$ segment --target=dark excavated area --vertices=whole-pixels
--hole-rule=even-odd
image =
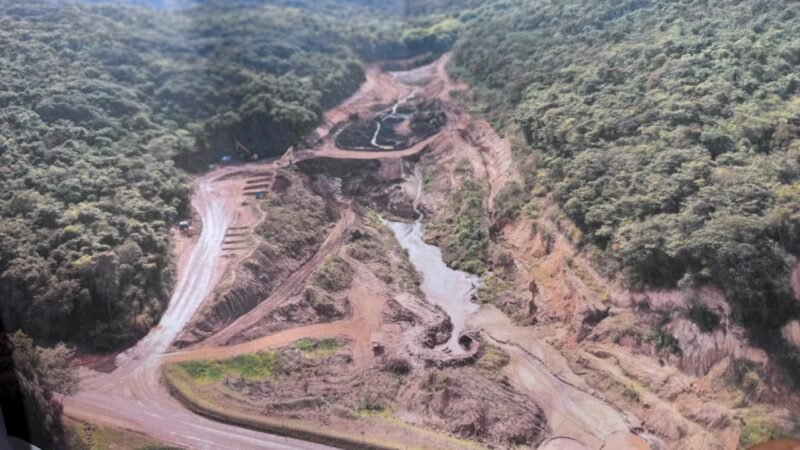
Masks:
[[[397,102],[392,106],[371,117],[352,116],[347,122],[337,125],[335,144],[339,149],[370,151],[401,150],[408,148],[440,132],[446,123],[447,118],[441,101],[437,100],[413,103],[413,95]]]

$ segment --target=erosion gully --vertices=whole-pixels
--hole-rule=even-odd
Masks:
[[[75,418],[105,425],[141,431],[165,443],[196,449],[321,449],[322,445],[271,435],[217,422],[192,413],[171,397],[159,380],[161,366],[172,342],[191,319],[220,280],[222,273],[222,244],[226,230],[233,223],[239,192],[218,181],[236,169],[224,168],[197,178],[192,204],[202,220],[202,231],[192,250],[181,263],[175,291],[159,325],[134,347],[116,357],[114,369],[106,373],[81,368],[81,392],[64,400],[65,412]],[[564,379],[563,371],[556,377],[529,346],[514,340],[531,338],[522,331],[518,333],[506,333],[514,327],[505,316],[500,320],[492,320],[471,299],[480,280],[475,276],[448,268],[442,259],[441,250],[423,241],[423,217],[421,213],[418,220],[412,223],[386,222],[402,247],[408,250],[411,262],[423,275],[422,290],[430,302],[439,306],[450,316],[454,329],[450,340],[437,348],[448,353],[463,353],[457,339],[463,330],[478,323],[486,338],[506,349],[512,358],[509,378],[543,408],[547,415],[551,448],[568,448],[552,444],[559,439],[587,444],[584,448],[601,448],[609,435],[628,432],[628,422],[622,413]],[[348,108],[363,107],[367,98],[397,94],[393,114],[402,103],[418,93],[417,87],[403,86],[396,76],[388,77],[370,68],[367,81],[357,94],[326,116],[328,127],[349,114]],[[319,157],[350,159],[401,158],[419,153],[433,143],[436,137],[432,137],[406,150],[377,152],[344,151],[328,146],[309,152],[301,152],[261,166],[276,168],[289,162]],[[444,72],[444,58],[430,68],[442,80],[444,101],[453,85]],[[441,133],[443,139],[459,131],[449,124]],[[422,195],[422,187],[420,182],[415,203],[416,208]],[[464,117],[458,117],[450,123],[464,123]]]

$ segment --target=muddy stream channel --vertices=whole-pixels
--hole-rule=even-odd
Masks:
[[[450,318],[453,328],[449,340],[435,349],[456,355],[466,352],[459,343],[459,339],[466,325],[468,316],[479,309],[479,305],[472,302],[473,295],[481,280],[475,275],[449,268],[444,261],[439,248],[424,241],[424,216],[418,208],[422,190],[421,175],[417,172],[415,176],[419,182],[414,207],[419,219],[411,223],[382,220],[392,231],[402,248],[408,251],[410,261],[417,271],[423,273],[422,282],[420,287],[429,302],[440,307]]]
[[[479,325],[489,341],[506,351],[513,358],[508,374],[513,384],[531,396],[533,400],[544,407],[544,412],[551,427],[551,439],[561,443],[587,442],[588,446],[579,448],[600,448],[608,436],[618,432],[628,437],[629,429],[624,413],[604,401],[581,389],[583,382],[570,370],[566,361],[557,351],[539,340],[529,331],[513,325],[497,311],[495,315],[476,314],[481,307],[471,300],[481,281],[477,276],[449,268],[445,263],[440,248],[424,242],[424,215],[418,208],[422,194],[422,176],[417,165],[413,177],[417,182],[414,206],[419,218],[411,223],[382,220],[391,229],[402,248],[408,251],[410,261],[417,271],[423,274],[421,289],[429,302],[440,307],[450,318],[453,328],[450,339],[435,349],[453,355],[460,355],[469,351],[461,347],[459,339],[469,320],[470,326]],[[545,364],[545,360],[557,368],[558,376]],[[525,342],[522,346],[516,342]]]

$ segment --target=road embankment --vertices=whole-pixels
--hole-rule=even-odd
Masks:
[[[387,450],[399,448],[403,448],[403,444],[380,443],[370,438],[325,430],[321,427],[314,427],[310,424],[288,419],[276,419],[234,410],[212,400],[203,397],[198,391],[195,384],[184,370],[174,363],[165,365],[162,369],[162,381],[172,396],[176,399],[185,407],[195,413],[223,423],[285,437],[341,448],[371,450]]]

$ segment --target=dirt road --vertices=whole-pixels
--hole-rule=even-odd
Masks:
[[[355,346],[354,361],[357,367],[365,367],[373,355],[369,345],[371,334],[378,329],[387,297],[381,288],[382,284],[369,269],[359,262],[350,259],[350,263],[356,268],[354,280],[348,294],[353,310],[352,315],[348,318],[333,322],[316,324],[289,329],[243,343],[220,347],[203,347],[172,353],[165,358],[173,362],[203,359],[219,359],[257,352],[286,345],[303,338],[317,339],[335,337],[339,337],[352,340]]]
[[[202,342],[199,346],[210,347],[221,345],[225,345],[238,334],[252,327],[273,310],[281,305],[293,295],[301,290],[306,279],[321,266],[327,257],[340,245],[345,231],[351,227],[355,220],[355,215],[351,208],[346,208],[342,211],[341,216],[316,253],[296,271],[287,278],[270,297],[246,314],[240,317],[218,333]]]
[[[199,449],[262,449],[309,449],[326,448],[318,445],[250,431],[206,419],[189,412],[169,395],[159,381],[162,356],[177,335],[191,318],[218,281],[222,243],[225,233],[233,218],[234,208],[228,199],[240,193],[218,179],[235,169],[227,168],[204,176],[197,181],[192,204],[204,223],[202,233],[182,266],[174,293],[159,325],[135,346],[116,357],[116,369],[109,373],[82,371],[81,392],[64,400],[65,414],[90,422],[142,431],[165,443]]]

